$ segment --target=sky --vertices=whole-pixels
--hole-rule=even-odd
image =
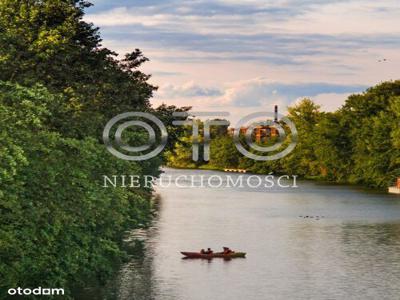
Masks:
[[[150,60],[141,68],[145,73],[152,74],[150,82],[160,87],[151,102],[156,106],[162,103],[180,106],[192,106],[194,111],[226,111],[231,113],[231,121],[235,121],[247,113],[262,111],[272,112],[274,104],[280,105],[280,112],[285,113],[287,105],[292,105],[305,97],[309,97],[321,106],[322,110],[333,111],[340,107],[350,94],[362,92],[367,88],[383,81],[399,79],[400,61],[400,4],[399,0],[252,0],[180,0],[93,0],[94,6],[88,9],[85,20],[99,27],[103,41],[102,45],[122,55],[139,47]]]

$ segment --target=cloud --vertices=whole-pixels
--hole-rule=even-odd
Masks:
[[[152,76],[163,77],[177,76],[181,76],[185,75],[185,74],[181,72],[177,72],[161,71],[152,71],[154,72],[150,72]]]
[[[174,85],[170,84],[166,84],[160,87],[157,93],[157,97],[164,99],[184,98],[203,97],[214,97],[223,95],[223,91],[217,88],[211,87],[203,87],[196,84],[192,82],[188,82],[183,85],[179,86]]]
[[[366,87],[362,85],[357,85],[335,84],[320,82],[311,83],[281,82],[275,82],[269,81],[263,78],[253,78],[255,79],[229,83],[224,88],[202,87],[192,82],[181,85],[183,86],[169,84],[161,87],[159,92],[153,100],[153,104],[158,105],[167,102],[173,103],[178,106],[191,106],[193,111],[216,112],[216,111],[229,112],[230,116],[226,119],[231,120],[231,124],[235,124],[242,118],[250,113],[259,112],[272,112],[274,105],[278,105],[280,114],[286,114],[288,106],[294,105],[303,98],[308,97],[321,106],[322,111],[334,111],[341,107],[350,94],[357,93],[364,91]]]
[[[346,95],[363,91],[368,87],[361,85],[356,85],[336,84],[320,82],[308,83],[295,83],[274,82],[263,78],[256,78],[254,79],[230,83],[225,88],[209,87],[202,87],[192,82],[187,83],[181,86],[177,86],[170,84],[165,85],[160,88],[160,92],[157,97],[163,99],[182,99],[195,97],[200,98],[197,102],[198,105],[204,104],[208,106],[214,102],[213,106],[250,107],[256,108],[265,107],[271,107],[276,104],[285,107],[294,103],[301,98],[313,98],[321,102],[330,110],[344,103],[345,98],[344,96],[338,104],[338,95]],[[328,99],[334,99],[334,103],[329,103]]]
[[[257,78],[255,79],[239,82],[226,90],[221,100],[222,103],[241,107],[253,107],[270,106],[274,104],[279,104],[282,106],[287,106],[294,102],[298,99],[307,97],[312,98],[325,94],[343,94],[359,92],[365,89],[367,86],[359,85],[336,84],[320,82],[308,83],[291,83],[273,82],[263,78]]]
[[[299,0],[277,1],[164,1],[146,5],[142,2],[138,1],[129,4],[124,1],[114,3],[114,8],[93,12],[87,15],[86,19],[101,27],[139,25],[151,28],[157,28],[161,31],[174,32],[190,32],[200,34],[251,34],[274,33],[279,32],[283,34],[328,34],[332,35],[343,34],[377,34],[400,33],[398,25],[398,17],[400,10],[397,0],[374,1],[370,0],[330,1],[304,1]],[[366,24],[374,24],[374,26],[366,26]]]
[[[314,63],[316,57],[323,59],[324,64],[343,70],[343,65],[340,61],[348,57],[363,55],[368,52],[370,56],[377,56],[383,49],[398,49],[400,45],[400,31],[399,20],[400,8],[397,1],[388,0],[377,2],[369,0],[331,1],[305,0],[265,1],[252,0],[244,1],[229,0],[213,1],[166,1],[140,1],[117,1],[115,5],[126,5],[105,10],[95,11],[87,15],[85,19],[102,27],[103,37],[117,46],[116,50],[125,49],[122,45],[132,44],[131,49],[138,45],[142,48],[153,49],[175,49],[183,54],[174,56],[169,51],[156,58],[163,61],[172,61],[176,63],[198,63],[222,60],[256,62],[277,65],[305,65]]]
[[[373,49],[380,53],[381,49],[400,48],[400,39],[396,36],[366,36],[362,37],[318,35],[309,34],[300,36],[291,34],[284,35],[276,33],[240,36],[235,34],[227,35],[204,35],[192,33],[160,32],[138,26],[133,31],[125,32],[121,29],[106,32],[104,36],[107,41],[122,51],[129,48],[129,44],[133,41],[145,48],[158,53],[158,55],[150,58],[167,62],[184,63],[197,63],[217,61],[235,61],[260,62],[275,65],[311,65],[317,58],[319,64],[329,65],[330,69],[336,68],[343,72],[348,68],[352,71],[357,70],[357,66],[353,65],[356,60],[348,60],[351,64],[345,65],[343,60],[356,56],[373,56]],[[133,44],[130,48],[134,48]]]
[[[344,100],[348,98],[352,93],[323,93],[313,97],[313,101],[319,105],[321,106],[321,110],[323,111],[332,112],[336,110],[344,104]]]

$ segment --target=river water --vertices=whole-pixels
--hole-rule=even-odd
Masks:
[[[292,299],[400,299],[400,197],[347,186],[330,185],[307,181],[297,181],[298,188],[285,188],[275,187],[271,189],[243,187],[198,188],[170,186],[156,189],[160,197],[158,214],[150,230],[132,232],[126,243],[141,240],[144,248],[142,255],[133,256],[122,268],[103,298],[129,300],[229,300]],[[247,258],[227,261],[222,259],[204,260],[183,260],[179,251],[195,251],[208,247],[218,250],[223,246],[228,246],[236,250],[247,252]],[[181,175],[203,175],[204,180],[214,175],[226,176],[226,173],[211,171],[166,169],[165,174],[174,177]],[[247,175],[229,174],[233,176],[251,176]]]

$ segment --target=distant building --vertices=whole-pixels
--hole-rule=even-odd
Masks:
[[[260,125],[255,127],[252,133],[252,135],[257,143],[264,142],[268,141],[270,138],[279,136],[279,132],[276,127],[272,126],[266,126]],[[248,127],[241,127],[240,130],[239,135],[243,136],[247,133]],[[278,123],[278,107],[279,106],[275,105],[275,114],[274,121]],[[228,135],[233,136],[235,132],[236,128],[228,128],[228,132],[227,130]]]

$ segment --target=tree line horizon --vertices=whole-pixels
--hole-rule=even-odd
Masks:
[[[381,82],[359,94],[351,94],[340,108],[333,112],[327,112],[321,111],[321,107],[308,98],[304,98],[296,104],[287,108],[287,116],[296,126],[298,133],[298,141],[295,149],[288,155],[280,159],[272,161],[258,161],[245,157],[236,149],[229,126],[211,129],[212,138],[210,144],[210,162],[201,161],[195,162],[191,160],[191,137],[190,128],[186,128],[185,135],[179,139],[172,151],[166,152],[167,166],[179,168],[230,169],[243,169],[256,174],[267,174],[271,172],[283,174],[299,175],[303,178],[329,181],[339,183],[360,184],[368,187],[384,189],[393,184],[400,175],[400,80]],[[265,146],[274,144],[278,138],[272,136],[265,143],[259,143]],[[287,145],[291,137],[289,132],[288,139],[283,147]],[[203,122],[198,120],[201,128]]]

